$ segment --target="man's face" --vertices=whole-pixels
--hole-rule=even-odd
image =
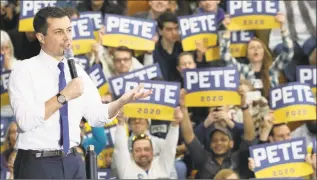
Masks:
[[[282,126],[275,127],[273,130],[273,135],[270,139],[269,137],[270,142],[278,142],[286,140],[290,140],[291,138],[291,132],[288,126],[286,125],[280,125]]]
[[[168,9],[169,1],[167,0],[163,1],[165,0],[153,0],[149,1],[149,4],[152,10],[153,11],[157,13],[163,13]]]
[[[220,2],[220,0],[201,0],[199,4],[201,5],[199,6],[205,10],[203,11],[210,12],[216,12],[218,5]]]
[[[137,140],[133,145],[133,152],[132,150],[134,160],[136,163],[138,165],[143,168],[149,167],[147,166],[152,162],[153,158],[153,150],[150,141],[146,139],[140,139],[142,140]]]
[[[131,53],[124,51],[117,51],[115,52],[114,53],[114,62],[116,71],[121,74],[121,73],[125,73],[129,72],[130,69],[132,65],[132,58]]]
[[[179,62],[179,66],[178,64],[177,69],[182,75],[182,72],[186,69],[195,69],[196,67],[196,63],[194,61],[193,57],[190,55],[184,55],[180,58]]]
[[[129,120],[130,127],[134,135],[138,135],[143,134],[148,130],[148,121],[146,119],[142,118],[135,118],[137,119],[133,119]]]
[[[161,31],[160,29],[160,33],[165,40],[170,43],[174,43],[179,40],[180,37],[178,28],[178,24],[171,22],[165,22],[162,29]]]
[[[49,18],[47,19],[48,27],[47,32],[44,36],[43,42],[42,43],[40,39],[39,41],[43,44],[43,46],[47,52],[48,53],[52,56],[56,57],[63,56],[64,54],[64,49],[67,48],[71,48],[72,36],[72,28],[70,19],[66,16],[65,17],[59,18]]]
[[[233,148],[233,142],[227,135],[222,132],[218,131],[217,131],[212,134],[211,142],[210,147],[216,155],[220,156],[225,154],[230,151],[229,150]]]

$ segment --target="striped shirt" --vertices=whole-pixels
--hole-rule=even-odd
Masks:
[[[279,71],[283,70],[288,64],[292,59],[294,54],[293,43],[289,35],[288,31],[284,31],[282,34],[283,43],[284,47],[283,51],[276,57],[269,69],[269,71],[271,87],[276,87],[279,83],[278,76],[279,78]],[[236,66],[242,77],[252,82],[256,79],[255,74],[255,73],[252,69],[252,65],[250,64],[245,64],[239,63],[232,55],[231,57],[230,46],[230,38],[222,38],[221,42],[220,43],[220,56],[225,62],[226,60],[227,65],[231,65]]]

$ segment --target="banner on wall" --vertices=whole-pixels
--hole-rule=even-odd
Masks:
[[[273,88],[270,91],[270,106],[274,111],[275,123],[284,123],[296,121],[316,120],[316,101],[309,85],[296,82],[290,83]]]
[[[147,66],[143,67],[145,68],[138,69],[128,73],[123,74],[119,76],[109,78],[109,84],[112,94],[115,99],[119,98],[123,93],[124,88],[123,84],[124,85],[125,80],[131,80],[129,79],[138,80],[149,80],[158,79],[163,77],[162,74],[160,67],[158,63],[155,63],[155,64]]]
[[[239,73],[236,68],[230,67],[223,68],[208,68],[186,69],[184,72],[184,87],[187,93],[185,96],[185,105],[188,107],[208,107],[213,106],[234,105],[238,105],[242,102],[240,96],[237,91],[239,87],[240,81],[240,77]]]
[[[227,11],[230,15],[231,21],[230,25],[228,27],[229,30],[256,30],[267,29],[280,28],[280,24],[276,21],[275,17],[279,9],[279,0],[243,0],[245,1],[237,0],[231,0],[227,2]]]
[[[108,93],[108,91],[109,87],[104,74],[103,71],[103,70],[100,64],[95,64],[95,65],[91,67],[88,71],[88,73],[90,77],[95,84],[98,89],[99,92],[101,96],[102,96]]]
[[[41,9],[48,6],[52,7],[55,6],[57,1],[56,0],[44,1],[37,1],[25,0],[21,0],[20,3],[20,10],[19,25],[18,30],[21,32],[30,32],[34,31],[33,24],[33,19],[36,13]]]
[[[112,47],[125,46],[131,49],[136,50],[154,50],[155,46],[155,42],[152,40],[156,32],[156,28],[157,24],[156,21],[118,15],[109,14],[105,14],[104,21],[105,28],[106,33],[103,37],[103,45]]]
[[[235,32],[231,32],[230,48],[231,56],[238,58],[241,57],[246,57],[247,49],[248,44],[251,39],[255,37],[255,35],[254,31],[233,31]],[[207,61],[219,60],[220,58],[220,48],[217,46],[218,47],[208,48],[205,54],[206,60]]]
[[[93,25],[92,21],[88,18],[80,18],[76,19],[73,19],[71,23],[72,25],[72,39],[73,37],[72,43],[72,47],[74,54],[74,55],[78,55],[87,53],[91,51],[91,47],[96,41],[94,38],[93,29]]]
[[[285,141],[264,144],[252,146],[249,148],[251,157],[255,160],[255,168],[254,170],[256,178],[271,178],[294,177],[301,177],[309,175],[313,173],[312,165],[306,163],[305,159],[307,152],[307,147],[305,137],[300,137],[302,138],[297,138]]]
[[[317,75],[316,66],[297,66],[296,69],[296,78],[298,82],[308,84],[311,88],[314,95],[316,95],[317,77],[316,77]]]
[[[146,98],[140,99],[125,105],[124,108],[124,113],[127,117],[140,118],[147,118],[159,120],[174,120],[174,114],[175,108],[179,105],[180,87],[180,83],[161,81],[157,81],[149,80],[145,81],[133,80],[126,80],[123,85],[124,89],[123,93],[131,90],[137,87],[141,82],[144,86],[145,91],[153,89],[153,94],[152,94]]]
[[[182,44],[184,52],[185,51],[189,51],[196,50],[196,41],[204,40],[203,41],[205,47],[212,46],[213,46],[217,44],[217,26],[216,15],[213,13],[209,13],[207,14],[198,14],[200,15],[194,14],[196,15],[182,16],[178,17],[178,21],[181,33]]]
[[[8,86],[9,78],[11,71],[4,71],[3,73],[2,71],[1,78],[0,87],[1,101],[1,105],[0,107],[7,105],[9,105],[10,104],[8,90]]]

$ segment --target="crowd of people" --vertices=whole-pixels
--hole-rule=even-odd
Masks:
[[[255,161],[250,156],[249,147],[259,144],[279,142],[299,137],[305,137],[307,144],[311,145],[316,139],[317,131],[317,120],[304,121],[289,123],[274,123],[275,119],[269,105],[269,95],[270,89],[286,83],[296,81],[296,67],[300,65],[309,65],[316,66],[316,2],[307,0],[280,1],[280,9],[275,18],[280,25],[280,29],[264,30],[254,30],[256,36],[247,43],[246,57],[235,58],[231,53],[230,48],[231,33],[227,28],[231,22],[231,18],[227,15],[226,0],[199,0],[195,1],[167,0],[148,0],[148,11],[128,15],[128,2],[115,0],[84,0],[82,1],[66,1],[63,8],[68,12],[71,19],[79,18],[81,12],[89,11],[122,15],[157,21],[157,32],[154,39],[155,45],[154,51],[134,51],[124,46],[114,47],[104,46],[100,40],[93,44],[90,52],[84,55],[88,58],[90,67],[96,64],[100,64],[106,79],[133,71],[155,63],[159,63],[162,73],[162,81],[179,82],[182,88],[179,99],[179,107],[175,108],[174,121],[166,121],[144,118],[138,118],[126,117],[123,112],[119,113],[113,122],[102,127],[91,127],[83,117],[80,124],[81,130],[81,143],[76,147],[77,151],[83,158],[89,145],[94,145],[97,156],[98,173],[106,172],[105,177],[100,174],[99,179],[117,178],[122,179],[185,179],[189,178],[206,179],[245,179],[254,178]],[[237,67],[241,77],[238,93],[241,97],[241,105],[229,105],[210,107],[186,107],[184,101],[185,94],[183,73],[185,69],[195,69],[204,67]],[[34,32],[18,32],[18,26],[21,1],[17,0],[1,1],[1,53],[4,57],[1,73],[14,69],[16,63],[40,54],[41,48]],[[195,51],[183,51],[177,16],[190,15],[200,13],[216,13],[217,21],[220,59],[207,61],[205,55],[208,48],[203,46],[202,42],[197,41]],[[1,106],[1,178],[8,179],[14,179],[13,172],[13,166],[16,155],[15,143],[19,135],[19,128],[10,105]],[[309,179],[316,179],[316,152],[309,151],[305,160],[312,166],[314,173],[309,175]],[[110,91],[101,95],[102,103],[109,103],[115,100]],[[248,100],[246,93],[255,91],[261,91],[261,97],[252,101]],[[98,32],[100,36],[107,34],[103,26]]]

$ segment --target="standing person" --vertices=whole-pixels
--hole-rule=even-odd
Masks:
[[[36,56],[25,61],[18,62],[11,74],[9,82],[9,92],[11,104],[15,115],[17,119],[18,129],[18,136],[16,146],[18,150],[14,166],[14,177],[18,179],[26,178],[29,179],[37,178],[46,179],[50,178],[67,179],[82,179],[86,178],[85,171],[85,166],[80,155],[77,152],[76,148],[80,143],[80,120],[84,117],[91,126],[102,126],[116,116],[118,110],[131,101],[148,96],[152,92],[150,91],[139,93],[140,86],[124,95],[116,101],[103,105],[96,86],[84,70],[77,66],[78,78],[71,79],[70,71],[68,66],[67,61],[64,57],[64,50],[71,47],[72,39],[72,28],[70,18],[64,10],[58,7],[45,7],[35,15],[33,24],[37,38],[41,45],[41,52]]]

